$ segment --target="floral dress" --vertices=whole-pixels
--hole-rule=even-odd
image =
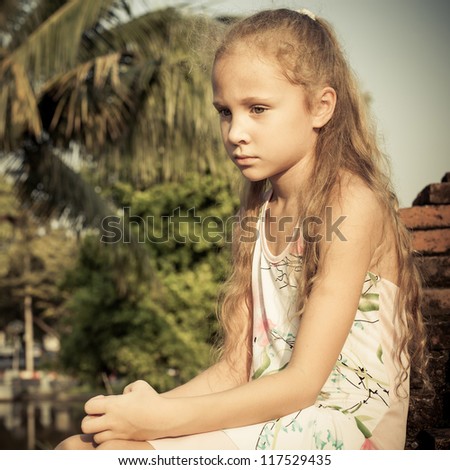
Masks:
[[[367,273],[362,289],[359,305],[351,329],[336,363],[314,405],[279,419],[259,424],[223,430],[239,449],[359,449],[363,448],[402,449],[405,443],[409,384],[404,384],[403,394],[396,395],[393,384],[397,373],[392,356],[394,351],[394,307],[397,288],[394,284],[372,273]],[[294,345],[299,322],[294,310],[295,289],[295,274],[302,266],[301,248],[294,241],[278,256],[274,257],[268,248],[264,233],[263,217],[259,217],[259,236],[254,249],[252,273],[253,307],[253,354],[251,380],[280,371],[288,364]],[[261,213],[265,214],[265,205]]]

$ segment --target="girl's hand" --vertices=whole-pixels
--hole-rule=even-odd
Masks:
[[[162,398],[147,382],[140,380],[128,385],[124,390],[124,395],[100,396],[93,397],[85,403],[85,411],[87,415],[83,420],[81,426],[83,433],[94,435],[93,439],[98,444],[113,439],[120,439],[142,441],[164,437],[164,430],[168,421],[166,412],[167,408],[166,399]]]

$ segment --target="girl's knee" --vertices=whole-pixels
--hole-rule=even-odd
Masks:
[[[55,450],[95,450],[95,445],[92,440],[91,436],[83,435],[75,435],[67,438],[58,444],[55,448]]]

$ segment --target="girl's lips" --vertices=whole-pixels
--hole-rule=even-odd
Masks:
[[[236,163],[243,164],[249,163],[257,159],[257,157],[250,156],[246,156],[242,155],[243,156],[235,156],[234,159]]]

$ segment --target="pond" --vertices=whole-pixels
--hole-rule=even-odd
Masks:
[[[62,440],[70,435],[80,433],[80,424],[84,414],[83,407],[85,401],[26,400],[28,401],[0,401],[0,450],[45,450],[52,449]]]

